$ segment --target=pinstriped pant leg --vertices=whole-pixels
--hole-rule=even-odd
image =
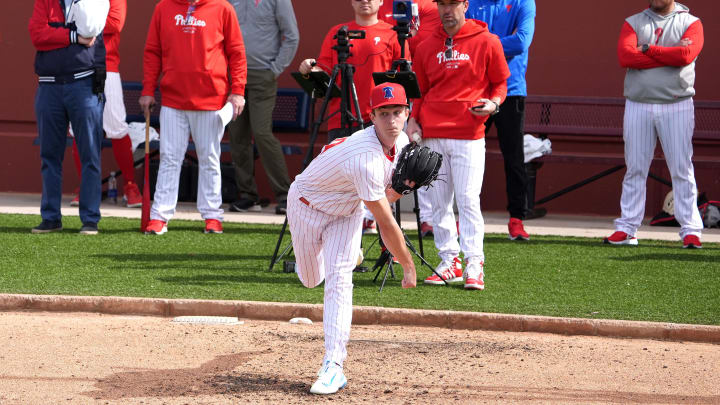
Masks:
[[[352,317],[353,279],[353,274],[360,248],[362,221],[362,210],[358,210],[358,212],[349,217],[336,217],[328,223],[324,233],[325,237],[323,245],[324,260],[327,266],[325,285],[323,321],[326,354],[324,360],[334,362],[342,366],[347,354],[346,346],[349,341]]]
[[[162,134],[160,141],[160,164],[158,172],[153,204],[151,210],[150,219],[158,219],[167,222],[171,219],[175,212],[178,195],[179,181],[181,168],[188,145],[190,128],[186,112],[164,106],[160,110],[160,122]]]
[[[454,187],[453,185],[454,181],[452,168],[453,166],[453,156],[447,139],[428,138],[423,140],[424,145],[443,155],[443,161],[439,171],[438,180],[434,182],[428,193],[431,201],[433,224],[434,240],[440,259],[448,261],[459,255],[460,249],[455,221],[455,215],[453,211]]]
[[[697,206],[697,191],[692,160],[693,151],[692,140],[694,129],[694,106],[692,98],[677,103],[657,105],[657,122],[658,134],[672,179],[674,206],[674,212],[676,219],[681,226],[680,237],[683,238],[689,234],[701,236],[703,225]]]
[[[646,183],[649,169],[653,156],[656,143],[656,135],[651,104],[641,103],[626,100],[623,129],[623,135],[625,150],[626,171],[622,185],[621,206],[621,217],[615,220],[615,229],[634,236],[640,226],[644,216],[646,196]]]
[[[198,158],[198,181],[197,208],[204,219],[212,219],[223,220],[222,197],[222,180],[220,164],[221,142],[224,132],[224,128],[218,111],[189,111],[190,121],[190,127]]]
[[[480,200],[485,164],[485,138],[475,140],[449,140],[453,148],[452,175],[459,216],[460,238],[460,245],[466,259],[473,258],[484,260],[483,246],[484,238],[484,221],[481,211]]]
[[[289,190],[287,212],[288,223],[291,235],[294,253],[296,260],[296,271],[301,282],[305,287],[312,288],[318,286],[325,278],[325,265],[323,251],[323,233],[329,217],[320,211],[314,210],[303,203],[299,200],[300,196],[292,184]]]

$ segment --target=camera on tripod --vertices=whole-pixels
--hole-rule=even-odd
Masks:
[[[393,18],[400,24],[410,24],[414,17],[418,16],[418,11],[417,4],[415,4],[410,0],[393,0]]]

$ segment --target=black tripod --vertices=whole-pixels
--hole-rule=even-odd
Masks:
[[[398,24],[393,28],[398,34],[398,39],[401,49],[401,58],[393,62],[391,70],[386,72],[377,72],[373,73],[373,78],[376,85],[387,82],[398,83],[404,87],[409,103],[411,98],[418,98],[421,96],[416,76],[412,71],[410,62],[405,59],[405,42],[410,35],[409,24],[405,22],[398,21]],[[424,258],[424,254],[422,242],[420,214],[417,191],[414,191],[414,211],[416,218],[418,233],[418,241],[420,248],[420,252],[416,249],[404,231],[401,226],[400,211],[400,203],[396,201],[395,212],[395,218],[402,232],[406,245],[421,261],[425,265],[447,285],[449,285],[445,279],[439,274],[435,270]],[[386,249],[384,249],[372,268],[372,271],[378,270],[372,282],[377,280],[384,266],[387,265],[380,289],[382,291],[389,274],[394,280],[395,276],[393,266],[393,255]],[[382,247],[381,237],[379,235],[378,239]],[[366,251],[366,252],[375,244],[373,243]]]
[[[332,47],[338,53],[338,62],[334,67],[330,76],[323,72],[312,72],[308,75],[303,75],[297,72],[291,74],[312,98],[312,104],[310,110],[314,112],[315,103],[316,99],[324,97],[323,103],[321,107],[319,120],[313,120],[312,129],[309,141],[308,150],[302,164],[301,172],[309,165],[313,158],[313,149],[321,124],[337,113],[341,113],[341,129],[348,131],[355,126],[365,127],[363,122],[353,78],[354,66],[347,63],[347,59],[351,56],[350,49],[353,45],[349,43],[349,39],[361,39],[365,37],[365,31],[348,30],[348,26],[342,26],[334,37],[338,44]],[[288,224],[288,220],[286,215],[270,264],[268,271],[272,270],[275,264],[281,260],[293,247],[290,242],[278,257],[278,253]],[[326,112],[331,98],[340,96],[340,110],[326,117]],[[284,272],[294,272],[294,266],[287,262],[284,267]],[[341,82],[342,90],[336,86],[338,74]],[[353,115],[351,107],[355,110],[357,116]]]

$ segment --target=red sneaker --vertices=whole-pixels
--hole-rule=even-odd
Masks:
[[[151,219],[146,227],[145,232],[146,235],[161,235],[167,232],[167,227],[166,222],[155,219]]]
[[[702,248],[702,245],[698,236],[694,235],[688,235],[684,237],[683,242],[683,248],[698,249]]]
[[[79,188],[76,188],[74,192],[75,196],[74,197],[70,202],[70,206],[79,206]]]
[[[365,219],[363,220],[363,224],[362,233],[365,234],[378,234],[377,229],[375,221],[370,219]]]
[[[484,290],[484,262],[480,261],[481,262],[472,262],[466,264],[465,275],[466,276],[465,280],[464,289],[469,290]]]
[[[435,274],[432,275],[424,280],[424,284],[439,285],[445,284],[444,280],[450,283],[463,282],[463,273],[461,261],[457,256],[450,262],[443,261],[436,267],[435,272],[441,275],[442,279]]]
[[[638,245],[638,241],[636,237],[628,235],[627,233],[620,231],[616,231],[610,236],[604,239],[604,243],[607,243],[615,245],[630,245],[634,246]]]
[[[422,238],[426,237],[427,236],[433,236],[433,227],[427,222],[422,222],[420,228],[420,233]]]
[[[528,233],[524,230],[523,221],[517,218],[511,218],[508,224],[509,238],[511,240],[521,240],[526,241],[530,238]]]
[[[126,206],[129,208],[135,208],[142,207],[142,196],[138,187],[135,183],[131,182],[127,182],[124,187],[124,198],[126,202]]]
[[[205,221],[205,228],[204,233],[209,234],[209,233],[216,234],[222,234],[223,232],[222,222],[216,219],[208,219],[206,220]]]

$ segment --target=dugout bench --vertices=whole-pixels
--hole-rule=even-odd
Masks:
[[[603,98],[556,96],[527,96],[525,107],[525,121],[524,132],[538,136],[543,139],[548,138],[552,139],[551,135],[571,138],[584,137],[602,141],[603,139],[622,138],[625,98]],[[562,152],[554,151],[550,154],[541,157],[525,164],[528,175],[528,208],[530,212],[528,219],[545,215],[544,208],[534,208],[625,168],[625,162],[623,154],[614,154],[590,152]],[[536,200],[535,195],[536,181],[539,169],[546,163],[595,164],[612,166],[605,170]],[[693,140],[695,146],[712,144],[716,145],[720,144],[720,101],[694,101],[695,111],[695,129]],[[696,168],[711,168],[720,170],[720,157],[693,157],[693,163]],[[649,177],[672,188],[671,182],[649,172]],[[664,162],[664,157],[655,155],[652,162]]]

